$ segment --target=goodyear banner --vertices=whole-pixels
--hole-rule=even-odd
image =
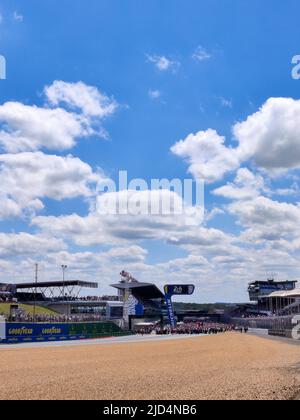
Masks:
[[[7,344],[33,342],[53,341],[74,340],[100,338],[127,334],[120,330],[118,326],[110,322],[88,322],[86,323],[7,323],[2,323],[0,326],[0,343],[6,343]]]
[[[172,300],[172,296],[177,295],[177,296],[181,295],[191,295],[193,294],[195,290],[195,286],[193,285],[167,285],[164,287],[165,297],[169,319],[170,324],[172,327],[176,327],[176,319],[173,306]]]

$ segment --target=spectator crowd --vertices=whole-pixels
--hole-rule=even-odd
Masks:
[[[45,314],[35,314],[35,315],[26,312],[21,309],[18,309],[10,315],[0,313],[0,315],[4,317],[7,322],[12,322],[29,323],[33,322],[44,323],[56,323],[79,322],[92,322],[103,321],[103,315],[89,314],[67,315],[59,314],[55,315]]]
[[[192,322],[188,323],[179,323],[176,327],[172,327],[169,325],[164,326],[160,325],[136,326],[135,330],[136,334],[147,335],[153,334],[160,335],[199,335],[216,334],[223,333],[235,330],[235,326],[226,324],[209,322]]]

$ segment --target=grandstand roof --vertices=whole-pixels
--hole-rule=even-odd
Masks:
[[[132,290],[132,291],[137,293],[142,297],[149,299],[160,299],[164,298],[164,294],[160,291],[156,285],[150,283],[130,282],[126,282],[124,283],[122,282],[112,285],[111,286],[119,290]]]
[[[300,298],[300,289],[295,289],[291,291],[282,291],[274,292],[267,297],[270,298]]]
[[[293,283],[295,284],[299,281],[297,280],[293,280],[279,281],[271,280],[268,280],[264,281],[254,281],[248,284],[251,286],[252,285],[283,285]]]
[[[47,282],[27,283],[17,284],[16,286],[17,290],[20,290],[37,288],[41,289],[45,288],[56,288],[56,287],[60,288],[65,286],[66,287],[73,287],[94,288],[98,288],[98,283],[81,281],[77,280],[70,280],[66,281],[59,281]]]

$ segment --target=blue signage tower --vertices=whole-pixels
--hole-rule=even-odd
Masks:
[[[177,323],[176,320],[172,299],[172,297],[176,295],[179,296],[187,295],[191,295],[193,294],[195,290],[195,286],[193,285],[166,285],[164,288],[165,297],[168,313],[170,325],[175,328]]]

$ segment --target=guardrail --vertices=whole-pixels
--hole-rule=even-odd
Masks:
[[[249,319],[241,318],[234,318],[230,321],[237,325],[250,328],[257,329],[263,329],[268,330],[268,335],[275,336],[287,338],[295,338],[295,333],[293,333],[295,329],[295,325],[298,324],[292,321],[296,318],[293,316],[277,316],[279,317],[259,318],[253,318]],[[300,341],[300,333],[298,333],[299,339]],[[300,327],[297,329],[300,330]]]
[[[234,324],[256,329],[274,329],[281,330],[292,329],[292,325],[293,316],[283,316],[279,317],[274,317],[242,318],[232,318],[231,321]]]

